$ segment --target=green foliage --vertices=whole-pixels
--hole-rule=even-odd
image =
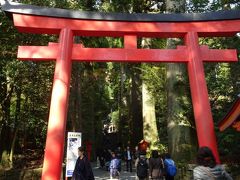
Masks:
[[[17,137],[16,152],[20,152],[24,151],[28,148],[38,148],[43,149],[45,142],[48,112],[53,68],[52,64],[48,63],[42,63],[24,62],[16,60],[17,48],[20,45],[46,45],[48,42],[56,39],[55,37],[51,37],[44,35],[37,35],[21,34],[17,32],[12,23],[4,14],[0,14],[1,18],[0,49],[0,55],[1,59],[0,64],[0,76],[1,80],[0,87],[0,131],[1,137],[0,144],[0,153],[5,152],[9,154],[14,132],[17,130],[18,134]],[[6,128],[4,132],[2,128]],[[9,135],[9,139],[5,137]],[[3,147],[2,144],[6,144]]]
[[[219,121],[223,119],[223,118],[227,113],[231,107],[233,102],[235,101],[236,97],[239,92],[240,88],[237,82],[239,82],[240,78],[239,70],[240,66],[239,61],[236,63],[206,63],[204,66],[209,93],[209,96],[212,109],[213,117],[216,127]],[[230,144],[239,140],[239,135],[234,130],[230,129],[223,132],[219,132],[217,128],[216,129],[217,137],[219,146],[220,154],[224,155],[228,155],[235,154],[239,149],[238,145],[230,147]],[[240,47],[240,41],[239,37],[235,36],[230,38],[206,38],[201,40],[200,42],[209,46],[209,48],[216,49],[221,49],[234,48],[239,51]]]
[[[211,4],[210,8],[212,11],[221,10],[235,9],[239,9],[240,7],[240,2],[237,0],[213,0]]]
[[[187,6],[188,12],[193,12],[197,13],[212,11],[224,10],[233,9],[239,9],[240,7],[240,2],[237,0],[203,0],[189,0],[191,1],[187,1]]]
[[[111,120],[114,124],[118,124],[119,122],[119,111],[115,111],[111,113]]]
[[[194,13],[200,12],[198,13],[209,11],[210,6],[209,8],[210,1],[208,0],[190,0],[189,2],[188,0],[187,7],[188,11],[191,12],[196,12]]]

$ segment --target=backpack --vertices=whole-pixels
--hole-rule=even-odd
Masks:
[[[173,160],[171,159],[165,159],[164,161],[166,168],[166,173],[170,176],[175,176],[177,173],[177,169],[175,164]]]
[[[137,166],[137,176],[141,178],[144,178],[148,176],[148,165],[146,161],[146,159],[142,159],[140,158],[138,163]]]

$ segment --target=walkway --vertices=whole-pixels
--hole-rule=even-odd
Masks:
[[[109,171],[107,171],[103,169],[97,167],[96,163],[92,163],[93,172],[96,180],[106,180],[110,179]],[[123,169],[120,174],[120,180],[134,180],[138,179],[136,177],[135,169],[133,169],[133,172],[128,172],[124,171],[124,168]],[[126,166],[122,166],[124,167]]]

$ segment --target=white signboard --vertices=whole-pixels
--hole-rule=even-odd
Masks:
[[[77,132],[68,132],[67,145],[67,151],[66,168],[66,177],[72,177],[72,176],[74,169],[76,161],[78,157],[78,147],[82,146],[81,145],[81,133]]]

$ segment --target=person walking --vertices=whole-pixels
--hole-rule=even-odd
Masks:
[[[139,159],[140,152],[138,146],[135,146],[134,157],[135,162],[138,157]]]
[[[231,176],[227,173],[223,167],[223,166],[217,164],[214,156],[211,149],[209,147],[205,146],[199,148],[196,159],[196,162],[198,166],[194,168],[193,172],[193,176],[194,180],[212,180],[216,179],[229,180],[233,180]]]
[[[104,168],[104,163],[105,165],[104,158],[104,152],[102,148],[98,148],[96,152],[97,158],[99,162],[99,168]]]
[[[177,169],[175,163],[168,152],[167,154],[166,152],[164,161],[165,171],[165,179],[168,180],[174,180],[174,177],[177,173]]]
[[[123,154],[122,150],[120,146],[118,146],[116,152],[116,156],[119,161],[120,165],[119,163],[119,170],[118,168],[119,172],[121,172],[121,168],[123,156]]]
[[[135,162],[136,172],[137,176],[139,180],[147,180],[149,175],[148,171],[149,167],[147,158],[146,157],[146,153],[142,151],[138,153],[140,154],[139,155]]]
[[[128,171],[132,172],[132,162],[133,156],[132,151],[131,151],[129,146],[128,145],[124,155],[125,156],[126,164],[126,171]]]
[[[112,152],[112,159],[111,159],[109,168],[110,172],[110,179],[119,179],[120,173],[119,171],[120,161],[116,156],[115,152]]]
[[[152,153],[152,155],[150,159],[149,160],[149,172],[151,179],[156,180],[161,180],[165,177],[163,177],[164,165],[162,158],[160,157],[157,150],[153,150]]]
[[[91,165],[85,154],[85,152],[83,148],[84,147],[79,147],[78,150],[78,154],[79,156],[76,162],[72,177],[72,180],[93,180],[95,179],[93,173],[91,166]]]

